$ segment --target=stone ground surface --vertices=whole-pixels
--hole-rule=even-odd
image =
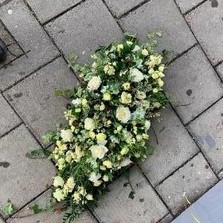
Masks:
[[[164,34],[159,49],[174,50],[166,76],[166,90],[170,98],[170,104],[163,113],[161,122],[153,122],[154,131],[150,132],[152,145],[156,148],[155,154],[146,161],[131,169],[131,175],[132,185],[136,193],[135,199],[131,200],[128,196],[130,188],[122,186],[126,181],[124,175],[110,186],[110,192],[105,195],[95,212],[85,212],[77,222],[88,223],[124,223],[128,222],[151,223],[169,223],[181,213],[188,205],[188,200],[192,203],[218,182],[223,176],[223,90],[222,86],[223,76],[223,1],[218,0],[128,0],[53,0],[0,0],[0,36],[6,43],[10,51],[6,62],[0,65],[0,209],[10,199],[17,209],[12,216],[5,216],[0,210],[0,223],[62,223],[62,215],[46,213],[25,218],[21,217],[29,214],[28,207],[36,203],[45,204],[49,198],[50,187],[55,169],[50,160],[30,160],[26,154],[37,147],[49,147],[42,142],[41,136],[47,131],[54,128],[55,124],[63,120],[63,112],[67,101],[54,97],[54,88],[66,89],[78,85],[78,79],[68,68],[66,59],[73,50],[79,54],[79,62],[89,61],[89,54],[100,45],[107,44],[114,40],[121,40],[124,30],[137,34],[141,40],[145,40],[147,31],[162,30]]]

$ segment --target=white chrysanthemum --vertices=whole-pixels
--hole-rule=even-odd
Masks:
[[[88,89],[93,91],[98,89],[100,86],[102,82],[100,77],[99,76],[96,76],[92,77],[90,81],[88,83],[87,87]]]
[[[116,111],[116,118],[123,123],[127,123],[130,119],[131,117],[131,113],[128,107],[120,106],[119,106]]]
[[[62,190],[58,188],[57,188],[53,194],[53,196],[57,201],[61,201],[65,199],[65,195],[63,191],[64,190]]]
[[[112,167],[112,162],[109,160],[105,160],[103,163],[103,165],[109,169],[113,168]]]
[[[90,174],[89,180],[94,183],[100,179],[101,178],[101,174],[100,173],[96,174],[97,173],[93,172]]]
[[[93,119],[91,118],[86,118],[84,122],[84,128],[87,130],[91,130],[95,129],[95,123]]]
[[[130,74],[132,78],[132,82],[139,82],[143,80],[144,78],[144,77],[143,73],[136,68],[134,68],[130,70]]]
[[[105,145],[107,143],[106,136],[104,133],[98,133],[96,136],[97,142],[98,144]]]
[[[64,142],[71,142],[72,138],[73,138],[73,134],[71,129],[66,129],[68,130],[61,130],[61,136]]]
[[[143,56],[147,56],[149,54],[148,50],[144,49],[143,48],[142,53]]]
[[[91,151],[93,157],[96,158],[102,159],[108,151],[107,147],[103,145],[94,145],[90,147],[90,151]]]
[[[60,187],[58,186],[62,187],[64,185],[64,181],[62,177],[58,176],[57,175],[54,179],[54,182],[53,183],[54,187]]]

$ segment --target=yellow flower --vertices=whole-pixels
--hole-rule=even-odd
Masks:
[[[89,82],[88,83],[87,87],[88,89],[93,91],[97,90],[100,86],[102,82],[100,77],[98,76],[93,76]]]
[[[114,75],[115,73],[115,68],[111,65],[105,65],[104,70],[105,73],[109,75]]]
[[[93,198],[92,194],[88,194],[86,197],[87,200],[93,200]]]
[[[125,90],[129,90],[130,88],[130,83],[127,82],[122,85],[124,89]]]
[[[160,72],[158,71],[154,71],[152,74],[152,78],[155,79],[159,78],[160,76]]]
[[[117,47],[118,52],[119,52],[124,48],[123,44],[118,44]]]
[[[150,57],[150,61],[147,63],[149,67],[153,68],[155,65],[159,65],[162,61],[162,56],[160,55],[151,55]]]
[[[130,46],[134,43],[131,41],[126,41],[127,45]]]
[[[69,164],[75,156],[73,152],[72,151],[68,151],[66,154],[66,157],[65,159]]]
[[[99,108],[100,111],[103,111],[105,108],[104,102],[103,104],[102,102]]]
[[[106,147],[103,145],[94,145],[89,148],[89,149],[91,152],[93,157],[96,158],[102,159],[108,151],[107,147]]]
[[[95,123],[93,119],[91,118],[86,118],[84,122],[84,128],[87,130],[91,130],[95,129]]]
[[[108,182],[109,180],[109,179],[108,175],[104,175],[102,179],[103,179],[104,182]]]
[[[111,99],[111,97],[110,93],[106,92],[103,94],[103,100],[108,101],[112,100]]]
[[[71,190],[73,190],[75,185],[74,178],[73,177],[69,177],[66,183],[66,186]]]
[[[83,107],[86,107],[87,105],[87,100],[86,99],[82,99],[82,101],[81,102]]]
[[[142,51],[142,55],[144,56],[148,56],[148,50],[144,49]]]
[[[106,167],[110,169],[111,167],[112,169],[112,162],[108,160],[107,160],[103,162],[103,165]]]
[[[120,106],[119,106],[116,111],[116,118],[123,123],[127,123],[130,119],[131,117],[131,113],[128,107]]]
[[[53,196],[57,201],[61,201],[65,199],[65,194],[64,194],[62,189],[57,188],[53,194]]]
[[[102,166],[100,166],[100,170],[101,170],[105,171],[106,169],[106,167]]]
[[[71,129],[66,129],[68,130],[61,130],[61,134],[60,134],[62,139],[63,139],[64,142],[71,142],[72,138],[73,138],[73,134]]]
[[[95,133],[92,131],[91,131],[88,133],[90,138],[94,139],[95,137]]]
[[[128,147],[123,147],[120,153],[122,155],[126,155],[129,151]]]
[[[58,176],[57,175],[54,179],[54,182],[53,183],[54,187],[60,187],[58,186],[62,187],[64,185],[64,181],[62,177]]]
[[[162,81],[159,77],[158,82],[158,84],[161,88],[164,84],[163,79]]]
[[[132,95],[131,94],[126,92],[122,92],[120,101],[122,102],[120,103],[126,104],[130,104],[132,101]]]
[[[98,133],[96,136],[97,142],[98,144],[105,145],[107,143],[106,139],[106,135],[103,133]]]

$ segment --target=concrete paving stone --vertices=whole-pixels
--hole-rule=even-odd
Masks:
[[[223,82],[223,63],[222,63],[217,67],[217,71],[220,76]]]
[[[185,124],[187,123],[199,114],[216,101],[223,95],[223,90],[221,82],[218,77],[214,70],[203,53],[199,47],[194,47],[189,51],[171,64],[167,69],[167,72],[165,80],[166,82],[165,89],[169,96],[170,100]]]
[[[152,222],[156,222],[163,217],[168,214],[167,210],[152,188],[148,183],[137,167],[132,167],[130,173],[130,181],[135,193],[134,197],[133,199],[129,198],[129,195],[132,190],[129,185],[126,187],[123,186],[128,180],[124,175],[109,186],[109,193],[105,194],[101,200],[97,209],[96,207],[95,214],[101,223],[111,223],[118,222],[118,223],[135,222],[145,223]]]
[[[161,220],[155,223],[171,223],[171,222],[173,219],[173,217],[169,214]]]
[[[161,117],[161,121],[156,121],[152,124],[154,131],[151,130],[149,133],[150,137],[150,143],[155,149],[154,154],[145,161],[139,164],[143,171],[149,180],[154,186],[159,183],[190,158],[196,154],[200,150],[198,148],[172,109],[168,106],[167,108],[162,111]]]
[[[10,44],[14,43],[14,39],[12,37],[5,28],[1,22],[0,23],[0,37],[4,42],[6,45],[12,45]]]
[[[189,10],[196,6],[204,0],[185,0],[187,1],[183,0],[176,0],[176,2],[180,8],[180,11],[181,9],[182,13],[185,13]]]
[[[33,0],[27,0],[28,3],[31,7],[34,12],[41,23],[43,23],[51,19],[61,13],[65,11],[76,4],[82,1],[83,0],[68,0],[64,1],[58,0],[54,0],[52,3],[52,0],[37,0],[39,1]]]
[[[172,57],[176,56],[186,50],[194,44],[196,43],[196,41],[183,18],[173,0],[151,0],[127,16],[120,20],[121,25],[126,31],[135,33],[139,36],[141,40],[146,41],[147,39],[147,35],[149,31],[162,31],[163,37],[159,39],[160,43],[158,50],[160,51],[164,49],[171,51],[174,51]]]
[[[187,15],[186,18],[199,42],[205,51],[207,55],[213,64],[215,65],[221,61],[223,60],[223,50],[222,52],[223,44],[223,31],[222,27],[223,23],[222,17],[223,5],[223,1],[212,1],[212,2],[216,2],[218,3],[218,7],[212,7],[212,5],[210,1],[207,1],[199,7],[198,8]]]
[[[107,4],[109,8],[113,14],[114,15],[117,17],[119,17],[130,10],[144,1],[145,0],[115,0],[117,1],[109,0],[105,0],[105,1]]]
[[[2,96],[1,94],[0,97],[0,136],[1,136],[12,129],[14,127],[18,125],[18,124],[22,122],[7,102]]]
[[[188,201],[192,203],[196,199],[199,197],[207,190],[217,182],[217,179],[204,158],[200,152],[199,154],[190,161],[184,166],[177,171],[156,188],[158,192],[171,210],[174,215],[183,210],[184,206],[188,206]]]
[[[223,99],[217,103],[196,119],[189,125],[189,128],[204,154],[207,159],[212,166],[214,170],[217,173],[223,169],[223,164],[222,160],[223,154],[223,144],[222,146],[223,138]]]
[[[20,45],[25,52],[28,52],[26,56],[21,57],[12,63],[5,69],[0,69],[0,90],[3,90],[12,85],[19,80],[23,78],[38,68],[55,58],[59,53],[47,35],[34,17],[25,4],[22,0],[16,0],[8,3],[0,8],[0,17],[9,30],[13,35]]]
[[[60,123],[65,120],[63,114],[66,108],[65,108],[68,101],[63,98],[55,96],[55,89],[71,89],[77,86],[78,82],[75,76],[69,69],[67,65],[62,58],[58,58],[46,66],[42,68],[32,75],[9,90],[5,92],[5,96],[25,122],[30,128],[35,136],[42,142],[42,137],[47,131],[52,130],[56,128],[56,124]]]
[[[0,153],[1,151],[0,166],[0,206],[1,208],[10,199],[16,208],[19,209],[36,196],[45,190],[52,182],[52,178],[55,173],[55,168],[50,160],[32,159],[28,158],[27,154],[33,150],[39,147],[38,143],[36,141],[29,132],[23,124],[21,126],[12,131],[8,134],[0,139]]]
[[[79,57],[79,62],[85,62],[89,59],[89,55],[100,46],[110,44],[112,41],[122,39],[122,34],[121,30],[112,16],[105,6],[102,1],[87,1],[69,11],[63,15],[52,22],[48,23],[45,27],[53,38],[60,49],[61,49],[67,58],[71,52],[75,52]]]
[[[14,217],[9,219],[8,218],[7,223],[38,223],[36,222],[43,223],[62,223],[63,221],[63,213],[51,212],[50,211],[37,214],[33,215],[30,215],[34,212],[29,208],[36,204],[40,206],[39,207],[44,209],[46,206],[50,204],[51,194],[51,190],[48,190],[43,194],[39,197],[26,206],[20,211],[13,216]],[[73,221],[76,223],[95,223],[94,219],[93,218],[89,212],[85,212],[77,221]],[[29,216],[24,218],[23,216]]]

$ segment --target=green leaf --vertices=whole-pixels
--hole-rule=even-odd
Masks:
[[[50,143],[50,141],[51,143],[55,135],[55,132],[47,132],[46,134],[42,136],[42,138],[46,144]]]
[[[3,207],[3,213],[6,215],[11,215],[12,214],[14,210],[14,206],[11,202],[10,199]]]
[[[28,208],[33,211],[34,214],[36,214],[40,213],[44,211],[44,209],[40,208],[41,207],[37,204],[35,204],[32,206]]]
[[[155,149],[153,146],[149,145],[147,145],[146,150],[146,155],[148,156],[153,154]]]
[[[51,154],[51,152],[45,149],[37,149],[30,152],[31,153],[26,153],[26,157],[30,158],[31,159],[44,159],[48,158]]]

